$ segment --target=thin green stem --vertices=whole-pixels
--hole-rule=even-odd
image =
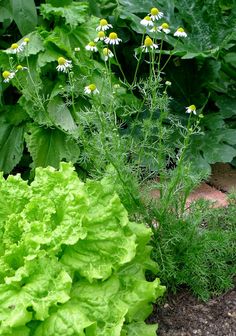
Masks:
[[[172,51],[171,49],[170,52],[169,56],[161,69],[160,69],[159,73],[161,73],[164,69],[170,60],[173,55],[172,53],[175,49],[177,46],[179,40],[177,40],[177,41]]]
[[[121,73],[122,73],[123,79],[124,77],[125,84],[129,86],[129,84],[124,73],[120,64],[117,57],[115,49],[115,47],[113,44],[113,51],[115,58],[116,61]]]
[[[163,45],[163,38],[162,38],[160,46],[159,54],[158,61],[158,73],[159,79],[161,77],[160,66],[161,60],[161,56]]]
[[[177,165],[177,169],[176,167],[177,172],[172,182],[172,184],[168,191],[167,198],[166,196],[163,200],[162,198],[162,206],[161,217],[164,215],[169,205],[171,199],[173,195],[173,193],[176,188],[176,187],[180,181],[181,177],[181,173],[184,157],[185,159],[185,154],[187,149],[189,145],[190,138],[192,134],[191,125],[191,113],[188,120],[187,129],[187,133],[184,139],[184,142],[181,154],[180,155]]]
[[[31,75],[29,62],[27,53],[25,54],[26,58],[26,61],[28,70],[28,74],[31,81],[32,82],[36,97],[36,100],[41,107],[43,111],[44,110],[45,112],[45,108],[44,105],[40,96],[36,85]]]
[[[142,56],[142,47],[141,50],[138,60],[135,71],[133,81],[131,85],[132,88],[136,83],[136,80],[137,74],[141,60]],[[143,46],[145,33],[142,35],[141,47]]]
[[[68,73],[68,77],[71,91],[71,97],[72,109],[71,113],[73,117],[74,121],[76,121],[76,110],[75,105],[74,90],[74,85],[73,76],[72,72],[69,71]]]

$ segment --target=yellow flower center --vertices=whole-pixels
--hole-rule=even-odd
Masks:
[[[113,32],[109,34],[109,39],[114,40],[118,38],[117,34]]]
[[[108,24],[107,20],[105,19],[101,19],[100,22],[100,26],[104,26]]]
[[[101,38],[105,37],[105,33],[103,31],[99,31],[101,32],[98,32],[98,37]]]
[[[11,49],[16,49],[20,46],[16,43],[13,43],[11,46]]]
[[[151,15],[157,15],[159,12],[160,11],[156,8],[152,8],[151,11]]]
[[[103,50],[103,54],[104,56],[108,56],[108,55],[110,51],[108,48],[104,48]]]
[[[66,63],[66,59],[62,57],[59,57],[58,60],[58,64],[60,65],[64,65]]]
[[[95,91],[96,89],[96,85],[94,84],[90,84],[88,87],[91,91]]]
[[[90,41],[88,45],[92,47],[95,47],[96,45],[92,40],[91,43]]]
[[[191,111],[195,111],[196,110],[196,106],[195,105],[191,105],[188,107]]]
[[[153,44],[153,42],[151,38],[150,37],[146,37],[144,43],[145,47],[151,47]]]
[[[3,78],[6,79],[10,76],[10,72],[8,71],[4,71],[2,74]]]
[[[164,23],[160,26],[164,29],[168,29],[169,27],[170,26],[166,23]]]
[[[24,38],[24,42],[27,43],[31,40],[28,38]]]
[[[147,15],[144,19],[144,20],[149,21],[151,21],[151,18],[148,16]]]
[[[16,69],[20,71],[21,70],[23,69],[23,66],[21,65],[17,65]]]
[[[184,29],[181,27],[176,30],[179,32],[184,32]]]

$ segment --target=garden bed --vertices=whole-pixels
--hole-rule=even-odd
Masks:
[[[160,336],[190,336],[194,335],[209,336],[236,336],[236,287],[227,293],[212,299],[207,302],[200,301],[187,290],[183,288],[178,294],[169,296],[167,302],[161,306],[155,304],[153,314],[149,317],[149,322],[152,323],[157,322],[159,326],[157,334]]]

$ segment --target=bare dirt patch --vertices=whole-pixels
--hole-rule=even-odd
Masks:
[[[150,317],[148,323],[157,323],[160,324],[156,335],[163,336],[236,336],[236,289],[234,289],[225,294],[205,302],[200,301],[195,297],[186,289],[182,289],[178,294],[170,296],[167,301],[163,306],[155,305],[153,313]]]

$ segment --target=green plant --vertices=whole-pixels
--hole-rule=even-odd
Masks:
[[[235,124],[235,45],[236,34],[235,27],[236,18],[235,11],[235,1],[223,2],[219,0],[201,2],[197,0],[193,1],[190,6],[188,1],[183,0],[177,1],[152,1],[120,0],[114,14],[114,19],[120,31],[125,36],[126,42],[134,48],[140,44],[142,30],[139,20],[147,14],[151,7],[156,6],[164,13],[164,18],[159,19],[160,25],[166,21],[170,26],[170,30],[174,32],[181,24],[186,30],[188,37],[177,42],[169,33],[163,37],[161,33],[150,33],[151,37],[163,42],[161,48],[163,71],[162,76],[172,82],[169,93],[173,99],[170,108],[171,114],[177,115],[181,118],[183,107],[195,102],[197,107],[202,109],[205,117],[202,121],[202,133],[192,137],[189,148],[188,155],[197,170],[210,170],[210,164],[217,162],[235,162],[236,151],[235,142],[236,137]],[[132,70],[135,66],[135,59],[123,49],[120,60]],[[170,140],[173,144],[178,139],[179,135],[177,131]],[[138,75],[142,76],[146,70],[143,66]],[[168,59],[168,65],[164,64]]]
[[[14,20],[16,24],[18,29],[22,36],[27,34],[34,30],[37,24],[38,17],[37,16],[36,6],[34,0],[12,0],[8,1],[4,0],[0,0],[0,22],[2,23],[1,34],[5,33]]]
[[[156,235],[153,241],[153,258],[158,262],[160,269],[159,275],[163,282],[171,292],[176,292],[181,286],[185,285],[189,287],[193,293],[203,300],[207,300],[212,296],[221,294],[234,286],[233,278],[235,275],[236,269],[234,261],[236,250],[235,250],[236,228],[235,215],[236,209],[235,204],[230,205],[226,208],[220,209],[215,209],[206,201],[201,200],[193,204],[184,218],[176,218],[176,215],[171,213],[162,220],[156,230]]]
[[[146,282],[145,277],[145,269],[156,271],[156,266],[149,256],[151,248],[147,244],[150,238],[150,230],[143,225],[128,221],[127,213],[109,180],[94,181],[88,180],[85,184],[80,181],[71,164],[62,163],[59,171],[49,168],[37,168],[35,177],[30,186],[18,176],[10,175],[7,180],[1,177],[0,230],[1,241],[0,246],[0,332],[2,336],[19,335],[51,336],[62,335],[134,335],[155,335],[156,326],[145,326],[144,319],[151,313],[151,303],[165,291],[157,279],[153,282]]]
[[[117,3],[116,10],[117,18],[111,18],[111,23],[105,19],[99,20],[89,16],[90,7],[87,2],[73,2],[63,8],[49,2],[40,7],[44,20],[43,25],[0,55],[3,65],[4,91],[3,96],[5,105],[2,114],[0,167],[8,174],[22,157],[23,150],[27,148],[32,159],[31,168],[50,165],[57,168],[62,159],[74,163],[79,174],[99,179],[105,175],[106,187],[116,191],[129,214],[135,221],[144,222],[152,228],[153,257],[161,266],[160,274],[168,287],[174,289],[183,284],[188,284],[196,294],[204,299],[231,286],[232,271],[227,264],[231,262],[233,233],[215,228],[201,230],[198,211],[195,218],[186,216],[186,199],[191,191],[209,171],[209,165],[198,159],[205,172],[197,170],[193,159],[189,160],[195,141],[203,136],[207,122],[211,125],[211,118],[202,114],[208,103],[208,98],[200,96],[197,108],[192,102],[193,95],[189,95],[184,109],[176,97],[168,96],[172,89],[168,71],[171,67],[171,55],[183,56],[180,51],[185,44],[186,34],[182,28],[177,30],[177,22],[173,21],[175,36],[170,36],[168,25],[155,22],[155,32],[150,33],[137,14],[150,11],[150,1],[139,5],[123,1],[126,11]],[[38,322],[38,315],[26,325],[38,335],[43,335],[50,330],[51,334],[56,332],[51,327],[58,316],[52,303],[52,315],[43,323]],[[74,275],[79,288],[95,288],[103,296],[105,287],[80,268]],[[148,181],[158,177],[156,186],[161,194],[157,204],[145,199],[141,191]],[[138,334],[154,333],[154,327],[146,327],[143,323],[145,313],[138,323],[124,326],[121,335],[136,333],[134,329],[139,328]],[[224,142],[226,136],[234,141],[232,128],[215,134]],[[13,102],[6,93],[14,88],[17,93]],[[130,48],[121,48],[119,43],[127,42],[134,41]],[[67,314],[72,306],[66,303],[60,314]],[[112,267],[106,264],[99,270],[107,274]],[[92,285],[79,283],[81,276],[92,282]],[[83,301],[93,300],[81,296],[75,286],[74,292]],[[91,323],[88,333],[102,327],[99,322],[97,328]],[[52,204],[48,199],[43,208],[48,212]],[[72,249],[63,245],[59,253],[66,253]],[[113,279],[107,278],[104,284],[112,287]],[[222,239],[222,248],[217,253],[216,246]],[[213,121],[222,126],[222,117]],[[131,244],[129,253],[132,253],[132,235],[128,235]],[[130,71],[125,71],[125,64],[130,64]],[[182,110],[181,116],[170,112]],[[72,305],[79,301],[72,296]],[[74,311],[76,319],[81,311]],[[19,47],[19,53],[10,53]],[[121,318],[122,322],[125,314],[122,309]],[[122,296],[119,290],[114,297]],[[105,319],[99,315],[93,319]],[[226,144],[220,149],[229,149]],[[115,23],[118,30],[112,29]],[[121,321],[117,328],[122,329]],[[170,14],[175,10],[171,6]],[[106,28],[112,28],[107,34]],[[172,44],[174,50],[168,50]],[[227,150],[224,156],[228,159]],[[202,147],[198,144],[198,152]],[[220,271],[224,275],[219,278]],[[94,201],[100,203],[96,197]],[[140,302],[139,309],[143,309]]]

